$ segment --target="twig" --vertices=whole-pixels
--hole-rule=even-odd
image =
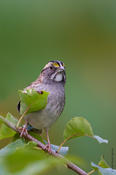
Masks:
[[[83,170],[81,169],[76,165],[68,160],[60,154],[55,152],[51,150],[46,152],[50,153],[49,154],[55,157],[65,160],[65,164],[66,164],[68,168],[80,175],[87,175],[87,173]],[[24,133],[23,137],[26,139],[28,139],[28,140],[36,142],[38,147],[39,147],[43,150],[46,151],[46,145],[41,142],[27,133]],[[10,122],[4,118],[5,117],[0,116],[0,119],[3,120],[6,125],[18,133],[21,134],[21,130],[17,128]]]
[[[18,128],[21,122],[25,115],[28,111],[30,107],[28,107],[22,115],[18,121],[16,127]]]
[[[87,175],[90,175],[94,173],[95,171],[95,169],[91,170]]]

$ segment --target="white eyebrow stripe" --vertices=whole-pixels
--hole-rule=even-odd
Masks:
[[[49,63],[45,65],[44,69],[51,66],[51,62],[49,62]]]
[[[61,62],[60,61],[59,64],[61,68],[62,66]]]

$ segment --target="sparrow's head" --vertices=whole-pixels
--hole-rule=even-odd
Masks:
[[[44,82],[46,81],[48,83],[54,82],[59,83],[65,83],[66,78],[65,71],[65,67],[63,62],[56,60],[58,61],[52,61],[48,62],[41,72],[41,77]]]

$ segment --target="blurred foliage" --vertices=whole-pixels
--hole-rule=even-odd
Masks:
[[[64,113],[54,125],[50,134],[52,142],[58,144],[63,140],[62,133],[65,123],[71,118],[78,115],[86,117],[90,122],[97,133],[110,141],[110,145],[98,145],[94,140],[90,144],[89,139],[80,139],[78,143],[73,142],[68,144],[71,148],[70,153],[75,154],[81,157],[85,157],[88,162],[86,166],[90,164],[89,160],[93,160],[94,162],[98,162],[100,155],[103,154],[105,158],[111,166],[112,157],[111,150],[116,147],[115,133],[116,113],[116,109],[115,105],[116,101],[116,83],[115,79],[116,75],[116,24],[116,1],[112,0],[93,1],[91,0],[76,1],[62,0],[56,2],[52,0],[46,1],[30,1],[22,0],[18,1],[10,0],[1,0],[0,3],[0,82],[0,112],[4,114],[9,111],[18,116],[16,109],[18,98],[17,90],[22,89],[28,85],[37,78],[41,69],[49,60],[60,59],[65,62],[67,74],[66,95],[66,104]],[[3,147],[6,143],[7,140],[0,142],[0,146]],[[61,174],[61,170],[55,169],[55,173]],[[62,174],[70,174],[72,173],[62,170]],[[116,164],[114,164],[114,168],[116,168]],[[90,149],[91,146],[95,149]]]
[[[39,145],[34,139],[30,141],[29,140],[20,138],[20,135],[10,128],[15,128],[17,127],[17,123],[15,118],[14,118],[9,112],[5,118],[1,116],[0,117],[2,124],[0,129],[1,137],[0,139],[4,139],[8,137],[13,137],[13,142],[9,144],[0,150],[0,173],[2,170],[2,175],[33,175],[39,174],[51,168],[52,169],[59,166],[59,162],[61,166],[62,165],[66,164],[67,161],[78,162],[79,165],[84,166],[84,161],[75,156],[71,156],[69,153],[64,159],[58,158],[51,156],[46,152],[46,153],[38,147]],[[66,124],[64,135],[67,140],[65,140],[64,139],[63,144],[62,143],[59,148],[52,144],[51,146],[51,150],[59,153],[64,155],[68,153],[66,148],[62,146],[65,142],[76,137],[83,136],[89,136],[93,139],[93,134],[92,129],[90,124],[87,120],[82,117],[76,117],[72,119]],[[110,172],[114,171],[115,172],[116,170],[112,170],[111,168],[107,169],[108,166],[104,159],[102,158],[98,165],[92,164],[94,171],[99,171],[102,173],[99,175],[107,175],[107,171]],[[31,96],[30,103],[33,104],[33,109],[37,105],[32,103],[34,99],[33,96],[35,97],[35,92],[34,94],[32,90],[27,96],[26,98],[29,98],[31,94]],[[101,170],[102,167],[102,172]]]
[[[44,172],[49,169],[52,168],[57,165],[62,164],[62,161],[56,160],[56,159],[49,156],[49,155],[38,149],[36,149],[36,145],[34,142],[30,142],[26,143],[24,140],[20,139],[19,139],[14,142],[10,144],[1,150],[0,151],[0,160],[1,164],[4,168],[2,172],[2,175],[8,175],[12,174],[16,175],[20,174],[21,175],[26,174],[30,175]]]

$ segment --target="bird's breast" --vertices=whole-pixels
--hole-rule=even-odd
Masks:
[[[49,92],[47,104],[45,108],[39,111],[35,112],[32,113],[26,116],[26,120],[34,127],[38,129],[49,128],[56,120],[60,115],[62,112],[64,108],[65,100],[64,88],[62,87],[63,88],[56,87],[56,88],[52,86],[53,87],[47,87],[46,85],[46,88],[41,87],[41,88],[39,87],[35,90],[44,90]]]

